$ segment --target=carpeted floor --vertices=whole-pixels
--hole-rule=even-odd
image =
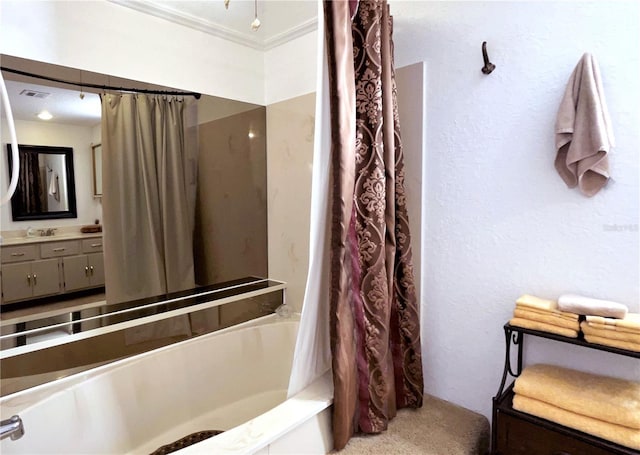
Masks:
[[[390,423],[387,431],[378,435],[355,435],[342,451],[332,453],[343,455],[485,455],[489,449],[490,427],[486,417],[446,401],[425,395],[423,407],[417,410],[411,409],[400,410],[395,418]]]

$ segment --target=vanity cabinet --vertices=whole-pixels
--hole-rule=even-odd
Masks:
[[[105,282],[102,247],[102,238],[94,236],[87,238],[83,236],[72,240],[44,239],[21,244],[5,245],[1,246],[1,277],[2,303],[4,304],[103,286]]]
[[[77,256],[67,257],[63,258],[64,284],[64,288],[66,292],[84,289],[104,285],[105,281],[104,276],[103,253],[93,253]]]
[[[47,259],[3,265],[2,270],[2,286],[5,302],[20,300],[56,294],[60,293],[59,262],[57,259]]]

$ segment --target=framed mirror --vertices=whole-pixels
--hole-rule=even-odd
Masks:
[[[93,191],[94,197],[102,197],[102,148],[101,144],[97,144],[92,146],[93,173]]]
[[[18,145],[20,165],[18,181],[15,194],[11,201],[12,217],[14,221],[68,218],[77,218],[77,214],[73,160],[73,149],[69,147],[55,147],[31,145]],[[12,157],[11,144],[7,144],[9,167],[10,173],[12,168]]]

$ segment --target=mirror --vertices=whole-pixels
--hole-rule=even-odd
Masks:
[[[73,158],[73,150],[68,147],[54,147],[18,144],[20,169],[15,195],[11,200],[12,217],[14,221],[68,218],[77,218]],[[12,170],[12,153],[11,144],[7,144],[9,170]]]
[[[264,280],[268,275],[267,231],[266,107],[203,94],[202,99],[185,98],[185,137],[189,144],[188,164],[185,168],[186,182],[190,189],[189,205],[195,220],[193,244],[196,289],[190,290],[194,295],[212,287],[230,287],[233,295],[246,292],[244,281]],[[77,199],[77,220],[66,220],[76,227],[93,224],[95,219],[102,219],[106,229],[110,220],[103,219],[100,196],[109,190],[107,181],[102,179],[101,164],[110,158],[102,147],[100,118],[86,121],[70,115],[68,119],[56,108],[62,98],[84,106],[102,91],[85,89],[83,98],[79,90],[51,82],[3,72],[14,112],[18,137],[25,141],[55,146],[47,140],[73,145],[73,153],[64,164],[75,162],[75,168],[68,171],[67,176],[73,174]],[[102,331],[113,318],[102,318],[80,323],[75,318],[89,308],[98,316],[135,307],[141,301],[107,303],[103,288],[29,299],[1,304],[0,344],[7,354],[49,343],[58,336],[65,345],[65,338],[82,335],[73,327],[95,329],[97,323]],[[272,313],[282,302],[282,296],[267,301],[250,299],[245,303],[221,304],[200,320],[202,330],[217,330],[231,324]],[[78,70],[1,55],[4,66],[64,80],[78,79]],[[1,395],[46,381],[31,369],[44,363],[25,359],[31,370],[11,370],[3,359]],[[169,88],[82,71],[83,82],[149,89]],[[39,228],[45,225],[12,219],[8,209],[1,207],[3,250],[14,246],[7,242],[9,232],[24,232],[28,226]],[[19,94],[29,88],[34,92],[48,92],[46,109],[56,116],[51,123],[34,120],[34,115],[41,107],[22,108],[23,104],[35,102],[34,97],[27,98]],[[95,353],[100,349],[89,337],[82,346],[82,352]],[[49,362],[47,376],[61,377],[69,373],[56,370],[56,366]],[[0,162],[0,181],[8,176],[7,159]],[[159,345],[163,340],[156,339],[141,344],[141,349]],[[166,294],[148,298],[166,300],[174,295]],[[60,256],[60,264],[73,258]],[[17,261],[2,267],[19,267]],[[3,130],[2,144],[9,140]],[[161,338],[176,340],[165,333]],[[118,220],[134,224],[136,220]],[[57,227],[48,221],[45,227]],[[64,277],[67,268],[58,273]],[[110,292],[106,283],[106,296]]]
[[[92,145],[92,151],[93,173],[93,191],[94,197],[102,197],[102,147],[100,143],[96,145]]]

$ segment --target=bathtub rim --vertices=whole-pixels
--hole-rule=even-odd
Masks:
[[[183,348],[193,343],[203,343],[214,337],[250,329],[256,327],[282,323],[299,323],[300,314],[296,313],[287,318],[274,314],[264,316],[222,329],[137,354],[55,380],[0,397],[0,418],[7,418],[15,414],[23,413],[51,398],[57,394],[62,393],[85,382],[94,380],[114,370],[126,367],[147,357],[152,356],[167,350]],[[34,394],[32,399],[27,398],[23,403],[18,402],[14,405],[8,404],[14,400],[20,400],[26,396]]]
[[[333,382],[332,371],[329,369],[303,390],[266,412],[246,422],[220,434],[175,452],[180,455],[198,455],[204,453],[214,453],[218,455],[238,455],[253,454],[262,450],[305,423],[312,418],[328,409],[333,403]],[[251,434],[256,434],[261,437],[251,439]]]

